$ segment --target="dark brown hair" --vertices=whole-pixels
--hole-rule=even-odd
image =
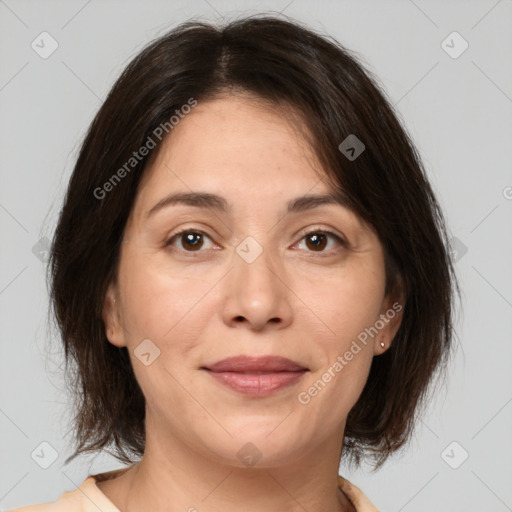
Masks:
[[[192,98],[199,103],[229,90],[248,93],[266,102],[298,112],[311,134],[310,142],[336,192],[342,194],[352,209],[375,230],[384,248],[386,268],[386,293],[404,292],[403,320],[390,348],[382,356],[374,357],[367,383],[347,419],[342,455],[357,466],[365,456],[375,460],[377,468],[409,439],[421,405],[425,403],[434,375],[446,367],[453,341],[453,301],[456,282],[442,213],[430,186],[418,154],[379,84],[351,52],[330,37],[314,33],[299,23],[269,16],[258,15],[230,22],[222,27],[195,21],[186,22],[150,43],[130,62],[112,88],[88,130],[71,177],[52,244],[49,265],[51,304],[65,348],[66,368],[69,372],[76,410],[74,425],[77,449],[67,462],[81,453],[98,451],[114,444],[114,456],[128,464],[143,455],[145,443],[145,400],[132,369],[127,349],[114,347],[106,338],[102,312],[107,285],[116,279],[120,245],[125,226],[151,155],[138,159],[128,171],[126,163],[171,116]],[[364,143],[365,150],[355,159],[349,159],[338,146],[351,134]],[[106,195],[98,192],[124,165],[125,172]]]

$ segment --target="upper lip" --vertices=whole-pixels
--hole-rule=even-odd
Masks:
[[[303,371],[308,369],[298,363],[286,358],[278,356],[262,356],[258,357],[241,355],[227,358],[203,367],[204,368],[214,372],[271,372],[294,371]]]

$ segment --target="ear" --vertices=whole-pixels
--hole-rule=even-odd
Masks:
[[[117,291],[115,286],[112,282],[108,287],[104,300],[102,315],[106,331],[105,334],[109,342],[118,347],[126,346],[125,338],[121,320],[120,309],[120,304]]]
[[[405,303],[405,295],[401,285],[399,292],[387,296],[383,302],[383,306],[378,319],[375,324],[380,327],[378,335],[374,337],[374,355],[380,355],[389,349],[402,322]],[[384,348],[382,345],[384,342]]]

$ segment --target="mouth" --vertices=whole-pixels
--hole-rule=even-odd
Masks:
[[[308,370],[308,368],[290,359],[279,356],[267,355],[269,356],[252,356],[240,355],[221,360],[201,368],[215,372],[259,373],[272,373],[290,371],[299,371]]]
[[[238,356],[225,359],[201,368],[218,382],[241,394],[261,397],[270,395],[284,388],[296,384],[309,369],[298,363],[286,358],[275,356],[254,357],[250,356]]]

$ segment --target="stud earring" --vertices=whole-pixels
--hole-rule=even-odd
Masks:
[[[385,343],[382,341],[381,340],[380,345],[383,349],[385,347]]]

